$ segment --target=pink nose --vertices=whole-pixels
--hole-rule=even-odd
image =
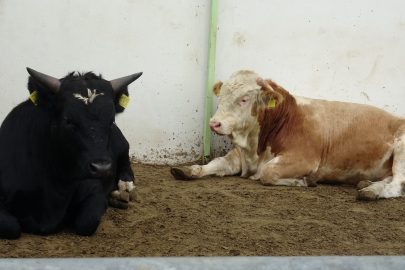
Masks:
[[[217,122],[210,122],[209,125],[211,130],[215,132],[216,132],[220,129],[221,125],[221,123]]]

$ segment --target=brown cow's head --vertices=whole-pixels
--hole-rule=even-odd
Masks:
[[[220,82],[216,83],[213,87],[213,91],[219,98],[219,105],[215,114],[210,120],[209,124],[212,131],[222,135],[226,135],[234,137],[238,134],[242,133],[247,134],[254,126],[258,121],[258,115],[260,111],[264,111],[266,108],[276,106],[283,101],[283,96],[275,91],[267,82],[262,79],[255,72],[246,70],[241,70],[232,74],[229,80],[224,83]]]

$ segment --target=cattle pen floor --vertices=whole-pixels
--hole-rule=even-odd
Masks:
[[[104,216],[98,229],[92,237],[82,237],[75,235],[74,231],[67,229],[58,234],[49,236],[40,236],[25,234],[18,240],[0,240],[0,257],[7,258],[92,257],[214,256],[266,256],[307,255],[405,255],[405,219],[404,214],[405,198],[388,199],[371,202],[357,201],[355,187],[319,185],[315,188],[269,187],[262,186],[259,182],[237,177],[208,177],[194,181],[178,181],[171,176],[169,167],[134,164],[133,168],[135,175],[136,189],[128,210],[109,208]]]

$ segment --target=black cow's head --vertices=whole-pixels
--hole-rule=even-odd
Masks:
[[[139,73],[109,81],[92,73],[79,74],[71,73],[60,80],[28,68],[30,76],[28,87],[31,93],[36,92],[36,101],[38,109],[43,109],[49,111],[52,125],[51,132],[52,157],[65,175],[76,179],[99,178],[107,177],[111,171],[113,162],[109,148],[111,128],[115,120],[115,114],[124,110],[120,101],[124,93],[128,97],[127,86],[143,74]]]

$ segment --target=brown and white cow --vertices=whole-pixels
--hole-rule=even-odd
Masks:
[[[270,80],[264,80],[252,71],[241,70],[234,73],[226,83],[218,82],[213,87],[213,91],[219,98],[219,107],[210,121],[211,130],[218,134],[228,136],[234,144],[234,148],[225,156],[213,160],[205,166],[196,165],[188,167],[172,168],[171,172],[176,179],[185,180],[200,178],[207,175],[215,175],[220,176],[241,174],[241,177],[260,181],[264,185],[277,186],[316,186],[316,182],[323,183],[352,184],[358,186],[358,198],[364,200],[374,200],[401,196],[405,195],[405,118],[397,116],[375,107],[367,105],[305,98],[293,95]]]

